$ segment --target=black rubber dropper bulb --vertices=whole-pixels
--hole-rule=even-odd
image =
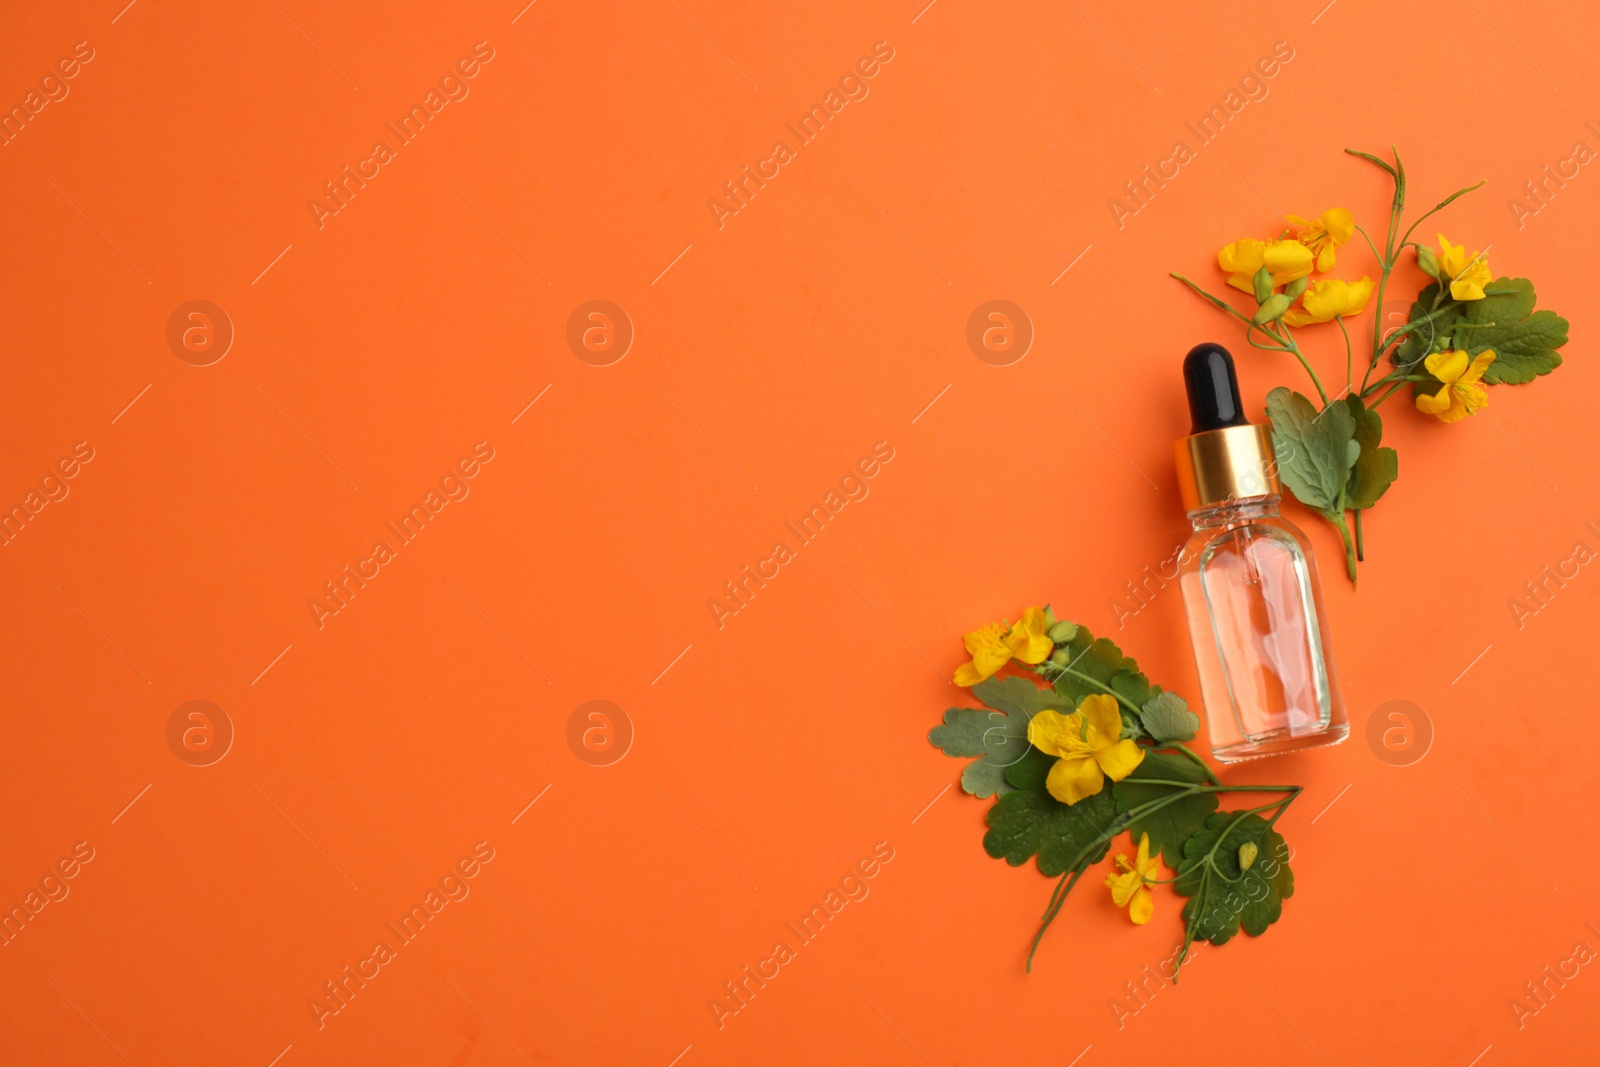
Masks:
[[[1191,434],[1249,424],[1244,414],[1233,360],[1229,352],[1220,345],[1210,342],[1194,346],[1185,357],[1183,370],[1192,422]]]

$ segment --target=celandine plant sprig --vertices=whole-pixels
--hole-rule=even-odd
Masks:
[[[1184,743],[1195,738],[1199,720],[1182,698],[1153,684],[1113,642],[1054,616],[1050,608],[1032,607],[1014,625],[996,622],[964,636],[971,661],[957,669],[955,682],[970,689],[985,708],[950,708],[928,739],[949,756],[972,759],[961,774],[962,789],[980,798],[995,797],[983,843],[988,854],[1017,867],[1033,857],[1041,873],[1059,879],[1027,956],[1028,970],[1040,941],[1079,879],[1107,856],[1112,841],[1125,832],[1136,856],[1119,853],[1104,878],[1113,904],[1138,925],[1148,922],[1156,912],[1156,893],[1164,886],[1187,899],[1181,912],[1186,929],[1178,969],[1196,938],[1221,945],[1241,930],[1260,936],[1279,916],[1294,887],[1287,845],[1274,826],[1302,789],[1294,785],[1224,785],[1207,764]],[[1267,802],[1219,812],[1219,794],[1279,794]],[[1045,686],[1024,674],[998,675],[1009,665],[1030,670]],[[1163,863],[1176,875],[1160,878]]]
[[[1374,506],[1398,477],[1398,454],[1381,444],[1383,425],[1377,409],[1398,390],[1410,386],[1416,410],[1450,424],[1477,413],[1489,404],[1486,385],[1528,383],[1560,366],[1569,323],[1551,310],[1538,310],[1531,280],[1492,276],[1484,250],[1470,253],[1438,234],[1438,250],[1411,239],[1422,222],[1483,183],[1458,190],[1418,217],[1401,233],[1407,193],[1406,171],[1393,148],[1393,164],[1368,153],[1345,149],[1385,171],[1395,188],[1382,249],[1345,209],[1330,209],[1314,221],[1287,215],[1288,227],[1272,240],[1242,239],[1222,248],[1217,259],[1229,285],[1251,295],[1257,307],[1248,315],[1179,273],[1172,276],[1243,325],[1247,342],[1255,348],[1294,355],[1311,379],[1320,403],[1282,386],[1270,391],[1266,404],[1274,432],[1281,480],[1296,498],[1337,527],[1345,546],[1348,577],[1355,584],[1358,560],[1364,559],[1362,512]],[[1330,397],[1293,330],[1335,321],[1343,336],[1347,370],[1344,391]],[[1419,291],[1404,325],[1386,331],[1381,309],[1394,271],[1408,247],[1428,281]],[[1312,277],[1335,269],[1338,250],[1359,233],[1378,261],[1380,281]],[[1354,348],[1346,321],[1365,312],[1376,288],[1378,312],[1373,315],[1370,349],[1362,355],[1363,373],[1356,382]]]

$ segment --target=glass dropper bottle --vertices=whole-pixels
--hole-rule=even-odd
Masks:
[[[1194,531],[1179,556],[1180,579],[1214,754],[1219,761],[1230,762],[1341,742],[1350,729],[1329,644],[1326,614],[1311,545],[1302,531],[1278,512],[1281,490],[1270,428],[1248,422],[1243,412],[1232,356],[1222,346],[1208,343],[1192,348],[1183,364],[1192,422],[1191,434],[1175,443],[1180,492]]]

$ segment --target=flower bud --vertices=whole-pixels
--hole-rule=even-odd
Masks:
[[[1255,842],[1246,842],[1239,847],[1238,858],[1241,871],[1248,871],[1253,865],[1258,855],[1259,849]]]
[[[1439,278],[1439,266],[1435,252],[1431,248],[1424,246],[1417,246],[1417,265],[1425,273],[1435,278]]]
[[[1267,266],[1262,266],[1254,275],[1252,279],[1254,294],[1258,304],[1265,303],[1272,294],[1273,290],[1272,276]]]
[[[1076,635],[1078,627],[1072,622],[1063,620],[1050,626],[1047,634],[1056,645],[1064,644],[1072,640]]]
[[[1253,324],[1260,326],[1278,320],[1288,309],[1292,303],[1292,298],[1283,294],[1273,294],[1263,302],[1252,319]]]
[[[1309,275],[1289,282],[1283,293],[1292,300],[1298,298],[1308,287],[1310,280]]]
[[[1066,649],[1058,649],[1050,656],[1050,662],[1059,667],[1065,667],[1069,665],[1071,659]]]
[[[1050,605],[1046,605],[1042,611],[1044,627],[1047,632],[1056,625],[1057,620]]]

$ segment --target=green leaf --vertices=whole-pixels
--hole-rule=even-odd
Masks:
[[[1042,688],[1026,677],[1012,675],[1002,678],[991,677],[971,687],[971,694],[988,706],[1014,719],[1020,717],[1025,722],[1040,710],[1047,708],[1063,710],[1064,705],[1055,692],[1049,688]]]
[[[1010,791],[1005,769],[1027,755],[1031,748],[1027,739],[1027,725],[1033,714],[1044,708],[1067,709],[1060,697],[1052,689],[1042,689],[1025,677],[1010,676],[1004,679],[990,678],[972,687],[972,694],[993,709],[950,708],[945,712],[943,723],[929,731],[929,741],[952,757],[981,757],[963,770],[961,781],[965,791],[981,798]]]
[[[1340,510],[1342,491],[1346,486],[1355,457],[1349,447],[1354,437],[1354,424],[1349,408],[1340,403],[1332,403],[1319,413],[1309,399],[1284,387],[1277,387],[1268,394],[1266,406],[1273,425],[1276,456],[1282,480],[1302,503],[1329,514]]]
[[[1036,748],[1031,747],[1023,758],[1007,766],[1004,770],[1006,781],[1012,788],[1037,791],[1045,789],[1048,773],[1057,760]]]
[[[1156,693],[1160,692],[1159,687],[1152,687],[1147,677],[1135,667],[1124,667],[1110,678],[1109,684],[1114,693],[1137,707],[1142,707]]]
[[[1355,440],[1360,450],[1358,457],[1350,472],[1345,502],[1350,508],[1361,509],[1371,508],[1398,477],[1398,456],[1394,448],[1380,447],[1382,436],[1382,421],[1377,412],[1366,408],[1360,396],[1353,392],[1344,398],[1354,424]]]
[[[1142,834],[1149,834],[1151,855],[1161,854],[1168,867],[1178,869],[1184,855],[1185,843],[1203,827],[1208,816],[1218,808],[1218,801],[1215,793],[1199,793],[1176,800],[1132,822],[1128,830],[1136,843]],[[1184,757],[1148,751],[1142,762],[1127,778],[1113,786],[1117,812],[1123,814],[1144,804],[1181,794],[1186,787],[1150,784],[1147,780],[1154,779],[1200,784],[1207,782],[1206,770]]]
[[[930,742],[950,757],[971,757],[985,755],[988,751],[986,740],[987,731],[1002,725],[1004,717],[984,709],[950,708],[944,713],[943,724],[930,730],[928,737]]]
[[[1568,321],[1550,310],[1534,311],[1536,296],[1533,283],[1525,278],[1499,278],[1488,288],[1491,294],[1480,300],[1464,302],[1459,324],[1452,332],[1452,343],[1473,355],[1492,348],[1497,357],[1482,377],[1489,384],[1523,384],[1551,371],[1561,364],[1563,358],[1556,350],[1568,341]]]
[[[963,791],[979,797],[989,797],[1009,790],[1004,774],[1007,764],[1025,755],[1029,747],[1026,737],[1027,718],[984,709],[951,708],[946,710],[943,724],[929,731],[929,741],[952,757],[978,757],[963,770],[961,780]]]
[[[1079,626],[1072,640],[1058,648],[1058,652],[1065,650],[1068,658],[1066,669],[1074,673],[1060,673],[1055,682],[1056,693],[1067,702],[1067,708],[1074,708],[1086,696],[1105,693],[1118,673],[1126,670],[1130,676],[1124,679],[1124,684],[1135,684],[1131,676],[1139,673],[1137,663],[1124,655],[1114,642],[1106,638],[1096,639],[1087,628]]]
[[[1221,945],[1242,929],[1256,937],[1281,916],[1282,900],[1293,894],[1293,875],[1288,863],[1289,853],[1284,839],[1260,815],[1218,811],[1208,818],[1203,829],[1188,840],[1174,889],[1179,895],[1190,897],[1182,912],[1186,925],[1186,944],[1196,938]],[[1256,844],[1259,850],[1249,870],[1240,869],[1239,847],[1247,842]]]
[[[1058,802],[1046,792],[1019,790],[1002,795],[990,809],[987,819],[990,828],[984,836],[984,847],[990,856],[1005,859],[1011,866],[1019,866],[1036,854],[1038,870],[1046,876],[1055,877],[1066,871],[1079,853],[1109,829],[1117,813],[1111,790],[1104,790],[1071,806]],[[1105,856],[1109,847],[1109,839],[1091,849],[1085,859],[1096,863]]]
[[[1187,709],[1186,702],[1174,692],[1159,692],[1143,704],[1140,716],[1145,732],[1158,742],[1194,740],[1200,724],[1197,715]],[[1192,767],[1192,762],[1184,761]]]
[[[977,759],[968,764],[963,770],[960,781],[964,791],[981,799],[1011,792],[1011,787],[1006,780],[1007,767],[1001,764],[993,763],[986,759]]]
[[[1417,327],[1402,341],[1393,358],[1395,365],[1405,368],[1418,368],[1429,353],[1442,347],[1452,327],[1461,316],[1463,305],[1446,298],[1443,309],[1437,317]],[[1440,292],[1440,285],[1435,281],[1422,289],[1412,306],[1407,322],[1414,322],[1434,312],[1434,303]]]

